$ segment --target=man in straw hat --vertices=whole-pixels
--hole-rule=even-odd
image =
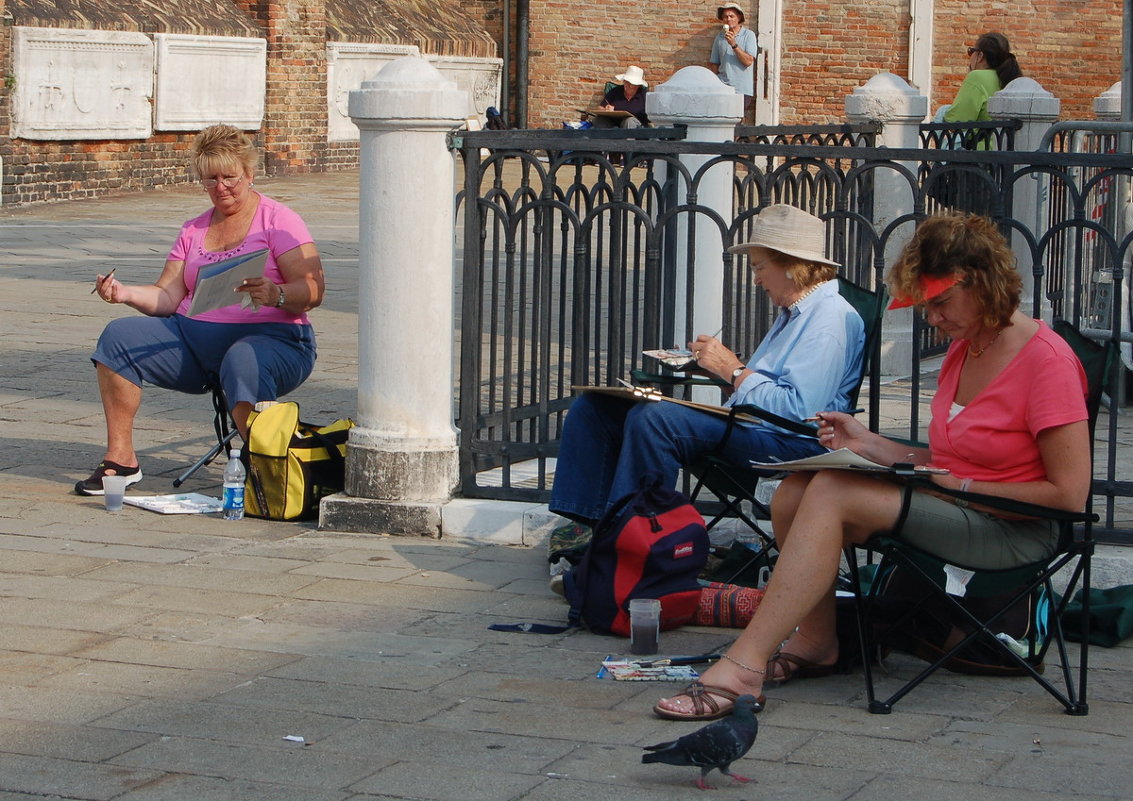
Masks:
[[[600,110],[629,112],[632,116],[620,119],[601,116],[596,116],[594,122],[595,127],[604,128],[620,127],[625,128],[636,128],[648,124],[645,109],[645,101],[648,85],[641,67],[632,64],[624,73],[613,76],[621,85],[614,86],[605,95],[602,102],[599,106]]]
[[[699,371],[730,382],[727,404],[754,404],[785,418],[800,421],[823,410],[849,410],[849,394],[859,382],[864,345],[864,323],[840,293],[834,280],[837,264],[824,256],[824,222],[808,213],[786,205],[773,205],[763,210],[754,221],[754,231],[749,241],[730,248],[730,252],[747,255],[755,284],[762,287],[781,312],[752,357],[745,363],[714,336],[701,335],[689,344]],[[658,479],[674,487],[680,469],[708,452],[746,467],[750,460],[795,459],[825,452],[814,438],[796,435],[768,424],[736,426],[722,451],[717,450],[728,424],[727,418],[680,405],[667,403],[631,403],[618,397],[590,392],[576,398],[566,418],[549,509],[574,521],[591,526],[620,498],[638,489],[646,479]]]
[[[753,31],[744,27],[745,14],[737,3],[729,2],[717,7],[717,18],[722,24],[722,31],[715,36],[710,58],[722,82],[732,87],[744,97],[744,111],[746,116],[753,103],[754,89],[754,65],[758,50],[757,36]]]

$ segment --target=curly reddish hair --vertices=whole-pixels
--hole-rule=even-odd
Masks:
[[[921,223],[885,277],[891,297],[908,299],[918,304],[924,301],[921,282],[922,277],[957,277],[975,298],[984,326],[998,330],[1006,326],[1021,300],[1022,280],[1016,268],[1016,259],[1006,239],[990,219],[972,214],[955,212],[931,216]]]

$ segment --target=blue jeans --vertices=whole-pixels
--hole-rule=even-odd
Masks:
[[[585,394],[575,399],[566,417],[549,507],[553,512],[581,522],[594,523],[620,498],[639,489],[646,480],[658,479],[667,487],[675,486],[680,469],[708,453],[745,467],[751,460],[766,461],[772,458],[787,460],[814,455],[825,451],[816,440],[791,435],[764,425],[735,427],[723,451],[715,450],[727,428],[727,419],[669,402],[629,402],[624,399],[596,394]]]

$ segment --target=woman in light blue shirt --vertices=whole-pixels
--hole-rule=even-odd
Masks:
[[[774,205],[759,213],[751,240],[729,250],[749,256],[755,283],[763,288],[781,312],[752,357],[745,363],[715,337],[701,335],[689,344],[702,371],[732,383],[728,403],[757,405],[782,417],[800,421],[822,410],[849,411],[849,395],[860,381],[864,344],[864,324],[857,312],[838,292],[835,263],[824,256],[824,223],[816,217],[790,206]],[[744,467],[752,460],[765,461],[801,458],[826,451],[811,437],[801,436],[768,424],[736,426],[722,452],[717,450],[729,421],[723,417],[673,403],[630,402],[623,398],[593,393],[577,397],[566,416],[549,510],[590,526],[620,499],[654,478],[674,487],[680,470],[708,452]]]

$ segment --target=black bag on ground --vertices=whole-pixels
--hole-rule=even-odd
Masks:
[[[923,580],[894,566],[880,581],[884,582],[876,599],[874,637],[881,649],[892,648],[934,662],[973,630],[972,625],[923,584]],[[1019,655],[1036,667],[1041,666],[1037,656],[1045,644],[1050,610],[1049,599],[1042,593],[1035,593],[1020,600],[991,627],[998,638],[1008,637],[1016,642]],[[980,675],[1016,676],[1027,675],[1019,666],[986,641],[987,635],[977,636],[943,666],[953,672]],[[991,596],[964,598],[961,604],[978,619],[985,620],[1020,590],[1017,586]]]

